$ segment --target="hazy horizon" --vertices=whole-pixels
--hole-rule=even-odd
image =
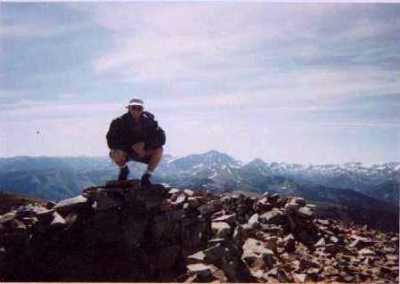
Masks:
[[[352,163],[361,163],[366,166],[379,165],[389,163],[400,163],[400,160],[383,161],[376,163],[368,163],[357,161],[353,161],[341,163],[298,163],[287,161],[279,161],[265,160],[258,157],[248,160],[242,160],[232,155],[223,152],[217,151],[218,152],[229,156],[235,160],[241,162],[245,164],[257,159],[261,159],[265,162],[270,163],[274,162],[281,163],[295,164],[310,165],[321,165],[334,164],[343,165],[347,163],[351,164]],[[57,156],[35,155],[29,155],[31,156],[23,155],[17,156],[0,156],[0,159],[24,158],[109,158],[108,155],[86,155],[64,156]],[[164,156],[170,156],[175,159],[183,158],[192,155],[201,155],[211,151],[215,151],[217,150],[209,150],[209,151],[198,153],[194,153],[183,156],[178,156],[172,155],[168,153],[165,153]],[[111,160],[110,158],[110,162],[112,162]]]
[[[108,152],[105,136],[111,120],[125,112],[124,106],[133,96],[145,100],[145,108],[154,114],[167,134],[166,153],[180,157],[215,149],[245,162],[258,157],[263,160],[305,164],[342,164],[347,162],[380,163],[400,160],[400,4],[357,3],[314,3],[182,2],[142,3],[138,2],[2,3],[0,18],[0,156],[106,156]]]

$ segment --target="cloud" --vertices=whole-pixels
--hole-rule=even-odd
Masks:
[[[108,52],[96,59],[93,65],[95,72],[100,76],[111,76],[114,80],[134,83],[147,82],[154,82],[172,85],[186,93],[187,82],[198,82],[205,88],[212,86],[221,92],[234,93],[233,88],[239,92],[250,92],[257,88],[266,92],[275,93],[279,87],[291,93],[296,87],[306,98],[309,93],[317,92],[323,96],[379,91],[386,93],[398,87],[398,83],[393,82],[393,72],[376,66],[377,57],[385,62],[394,58],[384,58],[385,48],[370,47],[366,39],[376,40],[377,35],[393,36],[396,29],[392,26],[393,22],[373,17],[369,18],[370,9],[359,9],[363,11],[353,15],[352,8],[358,8],[351,5],[275,5],[239,3],[231,4],[221,3],[140,5],[142,4],[125,3],[119,6],[100,5],[95,12],[95,22],[113,32],[114,43]],[[372,59],[367,54],[372,50],[379,50]],[[359,40],[364,40],[365,45],[360,51]]]
[[[43,26],[30,24],[13,24],[11,25],[2,25],[2,27],[0,31],[0,38],[20,38],[43,37],[47,37],[52,36],[60,32],[60,30],[52,28],[47,26]]]

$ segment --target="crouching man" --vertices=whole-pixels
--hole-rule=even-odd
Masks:
[[[144,110],[144,104],[142,100],[136,98],[131,100],[127,106],[128,112],[112,121],[108,132],[106,136],[108,145],[110,149],[110,157],[120,169],[118,180],[127,180],[129,173],[127,162],[132,160],[147,164],[147,169],[141,179],[141,186],[146,187],[151,186],[150,178],[157,167],[162,157],[163,151],[163,146],[166,140],[165,133],[154,118],[154,115]]]

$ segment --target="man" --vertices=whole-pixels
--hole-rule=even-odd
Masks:
[[[141,179],[141,186],[146,187],[151,185],[150,179],[154,171],[157,167],[162,157],[163,151],[163,146],[166,140],[165,133],[158,125],[157,121],[154,119],[154,115],[144,110],[144,104],[141,99],[133,98],[126,107],[128,112],[112,121],[107,136],[107,142],[110,149],[110,158],[119,166],[120,170],[118,180],[126,180],[129,174],[129,169],[127,165],[128,161],[133,160],[147,164],[147,169]]]

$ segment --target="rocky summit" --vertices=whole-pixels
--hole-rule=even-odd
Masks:
[[[36,203],[20,205],[0,216],[0,281],[73,281],[184,282],[349,282],[399,283],[399,233],[385,233],[365,227],[344,224],[337,220],[319,219],[316,215],[314,205],[299,197],[290,197],[266,193],[262,196],[250,196],[243,194],[212,194],[206,191],[172,188],[156,185],[146,189],[141,188],[137,180],[122,182],[110,182],[103,186],[87,188],[79,196],[54,203]]]

